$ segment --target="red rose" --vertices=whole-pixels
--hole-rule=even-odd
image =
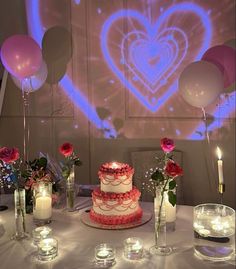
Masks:
[[[60,153],[66,157],[70,156],[73,152],[74,148],[73,150],[73,145],[67,142],[67,143],[62,144],[59,149]]]
[[[181,167],[176,163],[173,161],[168,161],[165,168],[165,172],[168,176],[173,177],[174,177],[178,176],[183,175],[183,171]]]
[[[170,139],[166,138],[162,138],[164,139],[161,139],[161,147],[164,152],[168,153],[172,151],[173,151],[174,147],[175,149],[174,141]]]
[[[16,148],[11,148],[4,147],[0,148],[0,160],[2,160],[4,162],[9,164],[15,162],[18,158],[19,160],[19,150]]]

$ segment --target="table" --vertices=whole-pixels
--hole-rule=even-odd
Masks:
[[[82,211],[77,211],[71,213],[61,209],[53,209],[53,220],[50,226],[53,230],[54,237],[58,240],[59,246],[59,254],[57,258],[50,262],[42,262],[37,260],[36,255],[37,248],[33,244],[31,239],[20,241],[9,240],[14,231],[14,225],[13,196],[9,195],[5,195],[4,199],[9,204],[9,210],[0,212],[0,269],[11,269],[15,268],[26,269],[76,269],[80,268],[84,269],[91,268],[95,268],[93,264],[94,252],[94,248],[96,245],[104,242],[111,243],[115,246],[117,252],[116,257],[117,263],[111,268],[118,269],[129,269],[133,268],[138,269],[190,269],[194,268],[209,269],[214,268],[231,269],[235,268],[235,261],[230,261],[218,263],[203,261],[195,257],[193,247],[193,238],[192,221],[193,207],[187,206],[177,206],[177,210],[176,231],[167,234],[169,244],[176,248],[173,254],[165,257],[155,256],[150,256],[148,250],[154,243],[154,222],[153,218],[147,223],[141,226],[135,228],[124,230],[102,230],[89,227],[82,223],[80,219]],[[129,237],[140,237],[144,241],[145,253],[145,257],[139,262],[128,261],[123,256],[123,241]],[[26,215],[26,222],[28,233],[34,228],[32,215]],[[77,197],[76,204],[85,204],[91,198]],[[154,203],[142,203],[141,205],[144,210],[152,210]]]

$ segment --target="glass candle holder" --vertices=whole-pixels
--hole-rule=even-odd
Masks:
[[[196,254],[201,258],[214,261],[223,261],[231,259],[234,255],[235,249],[235,210],[227,206],[220,204],[202,204],[194,207],[194,220],[193,224],[194,228],[194,249]]]
[[[35,186],[33,192],[33,215],[36,225],[44,225],[48,223],[50,223],[52,214],[52,183],[48,182],[38,182]]]
[[[137,260],[142,258],[143,256],[143,243],[141,239],[134,237],[130,238],[127,238],[124,242],[124,254],[125,258],[132,260]]]
[[[95,247],[95,264],[100,267],[108,267],[113,265],[116,263],[115,258],[115,249],[112,245],[105,243],[101,244],[100,244]]]
[[[51,237],[52,231],[52,229],[50,227],[46,226],[42,226],[35,228],[32,232],[33,239],[33,243],[36,245],[43,239],[50,237]]]
[[[40,240],[40,242],[38,244],[38,259],[44,261],[48,261],[52,260],[57,256],[58,252],[58,243],[56,239],[54,238],[47,238]]]

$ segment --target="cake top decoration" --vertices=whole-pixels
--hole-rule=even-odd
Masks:
[[[109,174],[120,174],[133,173],[134,171],[134,169],[128,164],[126,164],[118,162],[109,162],[102,165],[101,166],[99,170],[99,175],[100,173]]]

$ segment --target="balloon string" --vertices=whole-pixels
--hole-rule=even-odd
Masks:
[[[210,138],[208,130],[207,122],[207,118],[205,109],[203,107],[202,109],[203,115],[203,119],[205,127],[205,139],[206,137],[205,141],[206,145],[205,150],[205,160],[207,172],[207,176],[209,184],[210,189],[212,190],[215,187],[212,184],[209,168],[208,170],[208,160],[212,158],[208,158],[207,153],[208,152],[210,152]]]
[[[29,92],[25,85],[26,83],[26,79],[23,79],[22,84],[22,90],[23,108],[23,157],[24,163],[29,161],[29,126],[28,121],[29,109],[29,105],[28,98]]]
[[[210,141],[208,129],[207,122],[206,112],[204,108],[203,107],[201,108],[203,113],[203,118],[205,125],[205,136],[209,145],[210,145]]]

